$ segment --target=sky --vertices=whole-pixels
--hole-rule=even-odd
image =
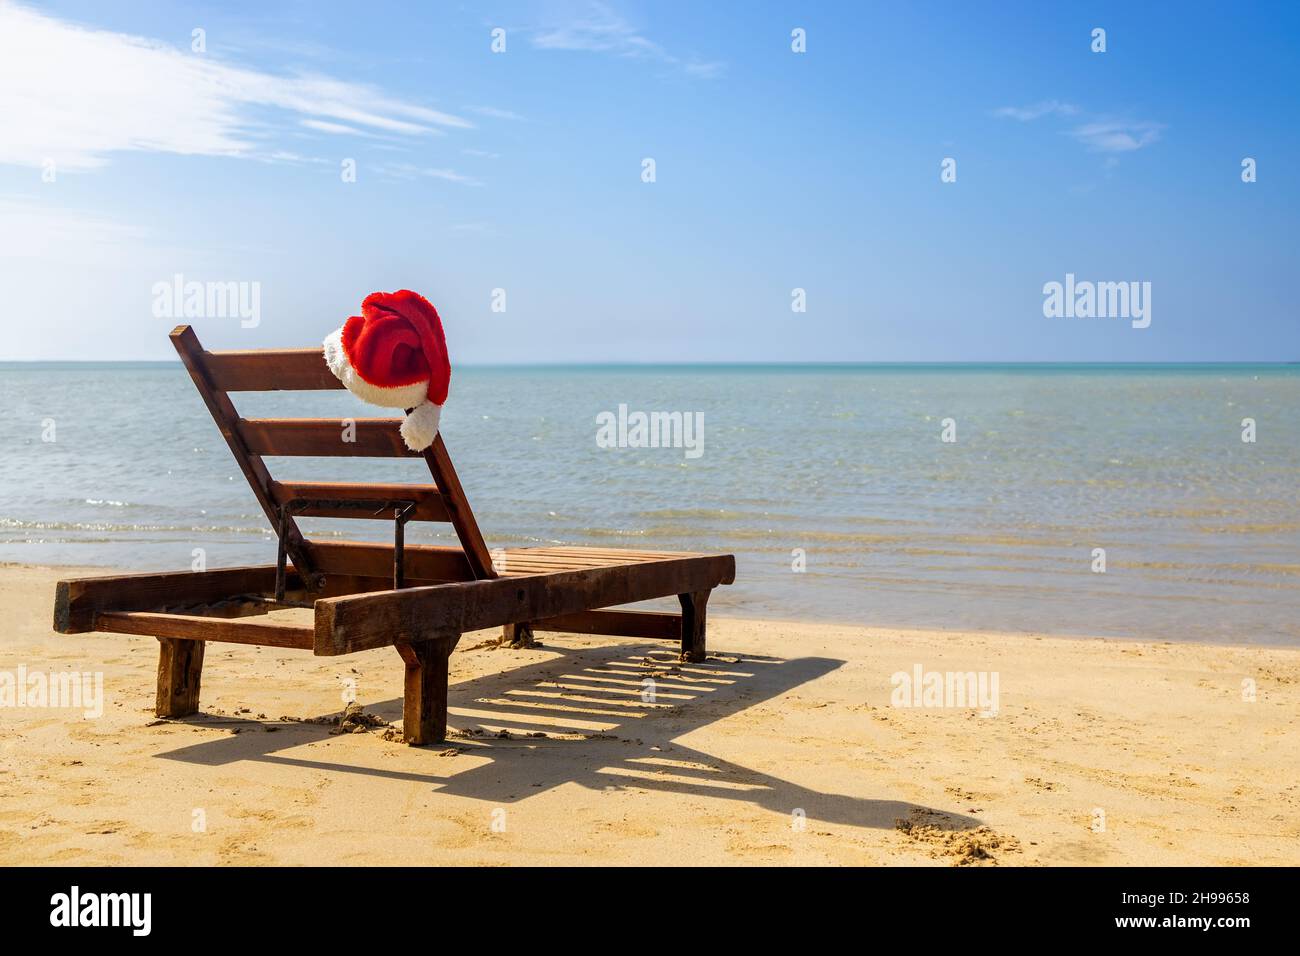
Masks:
[[[0,360],[172,359],[167,331],[188,320],[209,348],[301,347],[324,339],[374,290],[417,289],[441,311],[454,364],[853,361],[1299,361],[1300,4],[677,2],[360,3],[0,2],[0,288],[7,310]],[[1149,283],[1150,321],[1044,316],[1045,283],[1075,281]],[[186,283],[239,283],[257,317],[230,308],[189,318],[159,291],[180,275]],[[1256,182],[1242,182],[1244,159],[1254,159]],[[943,182],[944,160],[955,160],[955,181]]]

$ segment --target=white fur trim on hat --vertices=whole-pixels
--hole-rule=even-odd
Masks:
[[[410,385],[389,388],[374,385],[362,379],[348,361],[342,345],[342,329],[338,329],[324,340],[324,355],[327,365],[348,390],[363,400],[382,407],[395,408],[411,408],[421,405],[427,398],[428,382],[418,382]],[[436,435],[436,418],[433,429]]]
[[[428,448],[437,436],[440,419],[441,407],[425,400],[410,411],[400,427],[400,433],[407,446],[413,451],[420,452]]]

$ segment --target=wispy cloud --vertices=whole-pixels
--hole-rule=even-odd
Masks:
[[[23,197],[0,196],[0,218],[6,226],[0,230],[0,259],[11,260],[26,259],[47,260],[55,256],[64,261],[77,261],[102,257],[107,249],[119,249],[125,244],[146,238],[147,230],[93,213],[75,209],[66,209]]]
[[[278,75],[234,65],[146,38],[79,26],[11,3],[0,3],[0,113],[5,127],[0,139],[0,163],[37,166],[52,160],[62,170],[84,170],[104,165],[112,153],[129,150],[262,159],[272,151],[268,144],[282,121],[332,133],[375,131],[404,136],[436,134],[447,128],[472,128],[474,124],[464,118],[392,97],[375,88],[318,74]]]
[[[684,72],[698,78],[710,79],[720,75],[725,69],[725,64],[719,61],[690,61],[682,65]]]
[[[275,150],[263,159],[267,162],[302,164],[306,163],[317,164],[332,164],[334,160],[321,157],[305,156],[293,151],[283,150]]]
[[[523,121],[524,117],[519,114],[509,110],[488,106],[466,106],[465,110],[488,118],[512,121]]]
[[[449,168],[425,167],[407,163],[385,163],[376,167],[376,171],[381,175],[389,178],[411,180],[421,178],[432,178],[468,186],[479,186],[484,185],[481,180]]]
[[[1066,132],[1072,138],[1094,152],[1114,154],[1135,151],[1158,141],[1165,124],[1148,121],[1121,120],[1103,116],[1094,116],[1083,120]],[[994,111],[993,116],[1024,122],[1031,122],[1047,117],[1075,117],[1081,114],[1081,109],[1075,105],[1056,100],[1047,100],[1025,107],[1004,106]],[[1108,166],[1114,166],[1113,157]]]
[[[461,150],[462,154],[478,158],[493,159],[501,158],[499,153],[479,149],[467,148]]]
[[[353,135],[370,135],[352,126],[321,120],[305,119],[300,121],[302,126],[315,130],[332,134]]]
[[[1013,119],[1023,122],[1029,122],[1050,115],[1069,116],[1076,115],[1079,111],[1077,106],[1055,100],[1049,100],[1023,107],[1005,106],[994,111],[994,116]]]
[[[725,68],[725,63],[718,61],[707,61],[675,55],[660,44],[648,38],[641,31],[604,3],[590,2],[586,14],[561,25],[541,29],[532,36],[532,44],[539,49],[551,50],[596,52],[630,58],[649,59],[679,69],[688,75],[700,78],[711,78],[721,74]]]
[[[1115,121],[1111,120],[1086,123],[1070,131],[1070,135],[1094,152],[1119,153],[1135,151],[1157,141],[1165,125],[1149,122]]]
[[[591,3],[586,14],[563,25],[544,30],[534,35],[532,41],[535,47],[544,49],[645,55],[663,53],[663,48],[643,36],[624,19],[603,4]]]
[[[495,237],[497,234],[495,227],[489,223],[481,222],[469,222],[451,225],[451,230],[455,232],[468,234],[485,237]]]

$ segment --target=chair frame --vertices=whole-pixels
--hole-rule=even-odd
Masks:
[[[706,605],[713,588],[735,581],[733,555],[569,547],[503,549],[495,566],[440,433],[425,452],[410,452],[400,437],[400,418],[347,419],[347,431],[337,419],[244,419],[237,412],[230,393],[342,389],[319,349],[206,351],[189,325],[171,332],[173,344],[279,540],[276,565],[63,580],[57,584],[54,626],[61,633],[109,632],[155,636],[161,642],[155,711],[161,717],[181,717],[197,712],[205,645],[210,641],[310,650],[317,655],[337,655],[393,645],[405,664],[403,737],[413,745],[443,741],[447,732],[448,659],[463,632],[498,627],[511,646],[527,645],[536,630],[679,641],[683,661],[706,660]],[[281,482],[272,478],[264,457],[424,457],[433,485],[344,482]],[[296,517],[377,517],[394,519],[394,544],[312,541],[303,536]],[[405,545],[403,528],[411,520],[450,522],[461,547]],[[622,605],[677,595],[681,614],[621,609]],[[285,607],[312,608],[314,625],[266,619],[267,612]]]

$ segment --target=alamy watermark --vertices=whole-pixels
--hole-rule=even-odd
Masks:
[[[51,910],[49,921],[51,926],[63,928],[90,927],[129,927],[135,937],[150,936],[152,894],[147,892],[95,893],[82,891],[74,884],[67,893],[56,893],[50,897]]]
[[[603,411],[596,415],[596,445],[601,448],[683,448],[686,459],[700,459],[704,450],[704,412],[629,411],[627,404],[619,404],[617,412]]]
[[[158,281],[152,287],[152,315],[157,318],[178,319],[239,319],[242,328],[251,329],[260,325],[261,290],[259,281],[188,281],[178,272],[168,281]]]
[[[1118,318],[1131,319],[1132,328],[1145,329],[1151,324],[1151,281],[1108,282],[1076,281],[1074,273],[1067,273],[1064,283],[1051,281],[1044,284],[1042,290],[1044,296],[1043,315],[1049,318]]]
[[[906,708],[931,708],[976,709],[980,717],[992,717],[997,715],[999,708],[999,672],[949,672],[927,671],[917,662],[911,672],[899,671],[891,675],[891,706]]]
[[[34,708],[81,709],[86,719],[96,719],[103,715],[103,672],[74,672],[46,673],[42,671],[29,671],[25,665],[19,665],[15,671],[0,671],[0,708]]]

